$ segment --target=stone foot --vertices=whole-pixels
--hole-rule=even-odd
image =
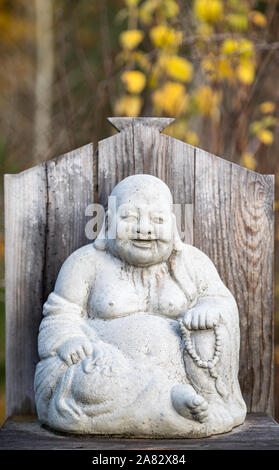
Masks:
[[[186,418],[195,420],[201,423],[207,420],[208,416],[208,403],[202,396],[197,394],[194,389],[191,385],[178,385],[172,388],[171,395],[172,403],[176,411],[182,416]]]
[[[231,431],[231,430],[234,426],[234,421],[229,410],[228,410],[224,407],[218,404],[216,404],[211,407],[211,409],[209,417],[209,422],[212,428],[213,433],[219,433]]]

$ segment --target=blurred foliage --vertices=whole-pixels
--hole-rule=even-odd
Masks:
[[[125,7],[120,11],[123,27],[119,40],[121,51],[116,57],[121,71],[122,94],[115,97],[114,113],[128,116],[147,115],[173,116],[177,119],[165,132],[170,135],[241,164],[251,170],[267,173],[276,173],[276,237],[275,282],[275,373],[276,396],[279,397],[279,316],[278,306],[279,294],[279,264],[278,253],[279,229],[277,213],[279,207],[278,196],[279,161],[278,157],[279,145],[278,133],[279,123],[278,112],[279,90],[276,84],[279,65],[279,2],[274,0],[259,1],[251,0],[195,0],[191,1],[161,0],[124,0]],[[276,415],[279,420],[279,398],[276,402]],[[131,107],[131,100],[136,105]]]
[[[49,103],[39,102],[35,92],[38,72],[39,49],[35,0],[0,0],[0,170],[1,174],[21,171],[36,163],[66,152],[92,141],[96,143],[115,132],[105,121],[108,115],[145,116],[173,116],[177,120],[165,131],[170,135],[259,172],[276,174],[276,230],[275,289],[276,299],[275,332],[276,386],[279,397],[279,259],[278,255],[279,229],[277,214],[279,207],[279,163],[278,114],[279,92],[277,81],[279,70],[279,0],[94,0],[43,0],[49,3],[53,16],[52,32],[54,39],[52,51],[43,51],[54,55],[53,82],[49,91]],[[47,138],[48,146],[38,155],[34,142],[38,140],[35,123],[38,103],[42,108],[48,106],[51,112],[51,125],[42,131]],[[0,187],[1,200],[0,237],[0,288],[4,287],[3,184],[1,178]],[[0,396],[3,389],[3,333],[4,329],[3,296],[1,291]],[[279,418],[279,398],[276,411]],[[0,410],[4,403],[0,397]]]
[[[120,76],[124,87],[122,96],[115,97],[114,111],[117,115],[120,111],[127,116],[143,114],[166,115],[173,116],[177,118],[170,131],[171,135],[195,145],[199,144],[216,154],[226,154],[232,158],[240,158],[241,163],[254,171],[257,167],[257,153],[262,152],[262,147],[272,145],[274,138],[274,131],[278,126],[278,119],[274,114],[276,110],[273,93],[262,96],[256,93],[263,63],[263,56],[269,49],[271,26],[278,14],[277,2],[257,2],[249,0],[196,0],[185,2],[170,0],[141,0],[135,1],[125,0],[120,15],[125,29],[121,32],[119,40],[122,51],[116,56],[120,67],[124,70]]]

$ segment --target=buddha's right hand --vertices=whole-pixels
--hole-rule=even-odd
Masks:
[[[83,336],[76,336],[71,338],[66,341],[58,348],[57,353],[62,360],[69,366],[77,363],[89,356],[93,353],[93,346],[89,339]]]

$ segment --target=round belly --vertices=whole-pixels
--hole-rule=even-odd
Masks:
[[[158,370],[166,377],[180,383],[186,381],[185,370],[182,355],[182,347],[178,321],[145,313],[137,313],[131,315],[110,320],[92,319],[92,326],[101,340],[118,347],[128,359],[133,362],[135,366],[140,368]]]

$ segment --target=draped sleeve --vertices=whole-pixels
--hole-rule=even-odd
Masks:
[[[49,296],[43,308],[43,319],[40,326],[38,342],[38,346],[40,359],[44,359],[55,355],[60,345],[69,339],[78,336],[85,336],[94,337],[91,328],[88,327],[87,316],[87,308],[88,298],[96,271],[95,252],[93,245],[86,245],[73,253],[64,263],[59,273],[54,290]]]
[[[94,341],[95,335],[92,329],[88,327],[88,323],[84,320],[87,316],[87,312],[79,305],[69,301],[60,295],[53,292],[49,296],[45,304],[44,303],[43,313],[44,317],[39,330],[38,347],[40,359],[44,359],[55,355],[57,350],[61,344],[76,336],[87,336]]]
[[[94,245],[86,245],[73,253],[64,263],[59,273],[54,290],[49,296],[43,307],[43,319],[40,326],[38,340],[38,348],[40,361],[36,367],[34,383],[35,397],[38,414],[41,421],[47,423],[47,415],[49,402],[62,376],[67,369],[67,365],[60,358],[57,353],[57,349],[66,341],[77,336],[85,336],[93,342],[97,337],[93,329],[89,325],[87,320],[87,308],[88,298],[96,270],[96,257]]]

